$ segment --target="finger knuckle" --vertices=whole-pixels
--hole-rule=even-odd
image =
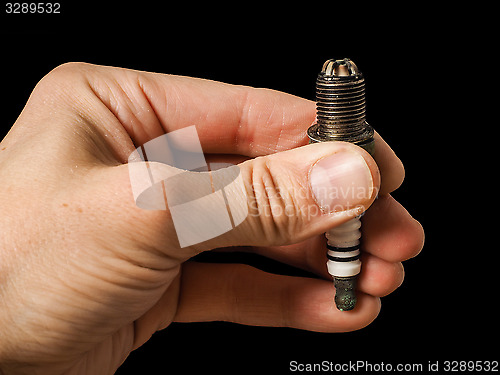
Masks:
[[[386,296],[392,293],[401,286],[404,280],[404,269],[401,263],[397,262],[392,265],[392,268],[388,268],[387,272],[379,276],[378,285],[374,285],[374,288],[379,290],[374,294],[380,297]]]
[[[272,161],[266,158],[258,158],[254,160],[254,165],[252,171],[252,176],[251,213],[258,219],[259,225],[266,239],[270,242],[279,244],[287,242],[295,232],[300,222],[296,201],[293,195],[287,187],[290,184],[286,182],[286,173],[276,173],[278,168]]]
[[[381,294],[380,296],[385,296],[393,292],[401,286],[404,280],[404,274],[405,276],[404,269],[402,263],[398,262],[393,265],[393,269],[389,273],[388,278],[386,282],[385,290]]]
[[[58,92],[62,92],[66,94],[69,90],[74,90],[78,83],[82,83],[85,82],[85,71],[89,68],[90,64],[88,64],[77,62],[68,62],[70,63],[65,63],[58,66],[45,75],[38,83],[34,90],[34,94],[53,95]]]

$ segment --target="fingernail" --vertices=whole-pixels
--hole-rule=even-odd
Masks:
[[[373,179],[369,168],[362,156],[352,151],[343,150],[332,155],[319,160],[312,168],[309,177],[312,192],[317,203],[323,211],[332,212],[338,212],[353,208],[366,202],[371,198],[373,191]]]

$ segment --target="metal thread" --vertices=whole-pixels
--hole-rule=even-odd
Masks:
[[[373,129],[366,121],[365,84],[364,77],[351,60],[345,59],[341,60],[328,60],[324,65],[322,70],[318,75],[316,83],[317,123],[309,129],[308,134],[312,142],[335,141],[344,141],[353,143],[363,146],[373,141]]]

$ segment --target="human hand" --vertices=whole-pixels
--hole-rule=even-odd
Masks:
[[[0,368],[3,373],[61,373],[72,370],[93,374],[114,372],[131,351],[145,343],[154,332],[176,322],[225,320],[249,325],[286,326],[325,332],[356,330],[370,324],[380,311],[380,298],[400,286],[404,276],[401,261],[416,255],[424,244],[421,226],[389,195],[403,180],[404,172],[401,162],[377,134],[375,160],[360,148],[342,142],[307,145],[306,129],[315,119],[315,103],[288,94],[184,77],[161,75],[78,63],[64,65],[51,72],[38,84],[18,120],[0,146],[0,205],[3,211],[0,220]],[[209,160],[238,162],[246,194],[236,199],[246,199],[250,212],[244,223],[219,237],[181,249],[168,211],[150,211],[137,208],[131,190],[127,158],[136,147],[162,134],[195,124],[205,154]],[[325,231],[358,215],[372,205],[363,218],[363,266],[358,285],[358,304],[352,312],[338,312],[333,304],[334,290],[325,263]],[[228,251],[251,251],[316,273],[317,279],[269,274],[245,265],[196,263],[188,260],[200,252],[218,248]],[[371,192],[352,202],[336,198],[328,202],[318,190],[340,188],[353,182]],[[334,175],[328,180],[308,181],[319,159],[328,169],[350,164],[350,175]],[[334,212],[316,209],[318,205],[334,208]]]

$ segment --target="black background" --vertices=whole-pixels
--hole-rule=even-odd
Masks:
[[[313,99],[316,75],[325,59],[348,57],[355,61],[366,77],[367,119],[393,148],[406,166],[406,179],[401,188],[393,194],[426,229],[426,244],[421,255],[404,263],[407,279],[397,291],[382,299],[382,312],[371,325],[357,332],[334,334],[315,333],[286,328],[251,327],[222,322],[174,324],[154,335],[150,341],[131,355],[117,373],[122,375],[136,373],[160,374],[215,370],[220,373],[256,372],[263,369],[276,374],[288,373],[290,360],[305,363],[328,361],[336,363],[360,360],[375,363],[422,363],[425,369],[430,362],[449,360],[497,360],[497,319],[495,265],[483,240],[495,235],[482,232],[493,194],[485,185],[492,178],[483,176],[469,156],[477,151],[474,145],[463,146],[471,138],[460,131],[461,126],[470,126],[459,98],[462,78],[455,64],[473,51],[466,46],[471,37],[461,24],[430,12],[416,13],[414,9],[378,9],[362,13],[352,7],[325,9],[302,6],[278,11],[250,4],[233,4],[234,9],[190,4],[178,9],[147,2],[106,6],[84,2],[61,5],[61,15],[5,15],[2,8],[2,129],[6,131],[12,126],[36,83],[55,66],[68,61],[80,61],[164,73],[178,74],[279,90]],[[257,257],[233,257],[230,261],[244,261],[271,272],[300,273],[294,270]]]

